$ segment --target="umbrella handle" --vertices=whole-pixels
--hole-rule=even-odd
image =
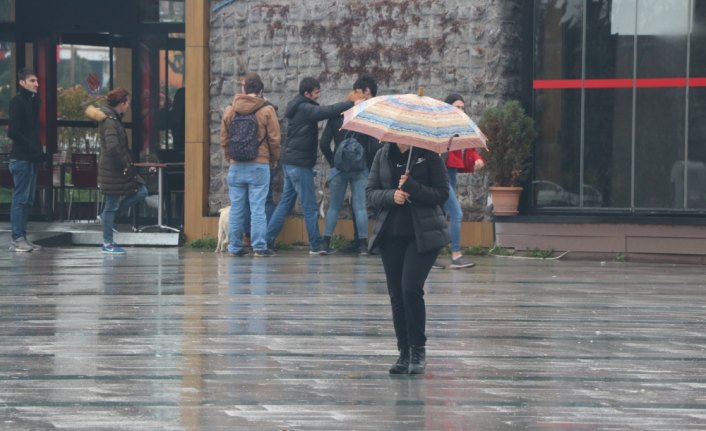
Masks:
[[[412,152],[414,147],[410,145],[407,163],[405,171],[405,175],[409,176],[411,170],[411,166]],[[411,203],[411,198],[410,200],[409,197],[406,199],[407,203]]]

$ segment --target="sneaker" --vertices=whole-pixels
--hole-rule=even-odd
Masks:
[[[11,241],[11,244],[9,248],[10,251],[19,252],[32,252],[34,249],[27,241],[24,237],[21,237],[16,240]]]
[[[25,238],[26,243],[30,245],[32,247],[33,251],[37,251],[42,250],[43,247],[30,241],[30,240]]]
[[[256,250],[254,253],[254,257],[272,257],[277,256],[275,252],[269,249],[266,249],[262,250]]]
[[[445,265],[443,264],[437,259],[432,266],[433,269],[445,269]]]
[[[357,252],[359,256],[367,256],[368,254],[368,243],[367,239],[363,238],[357,240]]]
[[[236,257],[243,257],[247,255],[249,253],[244,249],[242,249],[236,252],[230,253],[229,253],[231,256]]]
[[[114,243],[109,243],[111,244],[104,244],[102,248],[102,254],[118,255],[122,255],[126,254],[125,250],[121,247]]]
[[[327,255],[328,253],[322,246],[318,246],[318,247],[309,249],[309,254],[311,255]]]
[[[463,256],[459,256],[458,258],[454,259],[452,257],[450,268],[454,269],[471,268],[475,266],[475,263],[465,259]]]

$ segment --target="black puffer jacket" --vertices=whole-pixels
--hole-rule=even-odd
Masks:
[[[338,115],[353,106],[353,102],[341,102],[333,105],[323,106],[302,95],[298,95],[289,102],[285,111],[285,116],[288,120],[287,131],[287,137],[282,149],[281,163],[303,167],[312,167],[316,164],[318,136],[318,122]]]
[[[128,144],[127,134],[120,120],[120,116],[113,108],[106,106],[99,108],[89,106],[86,110],[86,115],[99,124],[100,144],[101,148],[98,160],[98,187],[105,195],[114,195],[127,196],[136,192],[140,184],[144,183],[133,164]]]
[[[442,207],[448,198],[449,187],[446,167],[437,153],[413,147],[411,174],[401,189],[410,194],[410,202],[405,204],[410,206],[417,248],[420,253],[442,248],[450,242],[448,226]],[[397,188],[387,159],[392,144],[386,143],[374,158],[366,189],[367,205],[375,211],[375,225],[369,243],[369,250],[375,250],[378,246],[379,242],[385,231],[387,218],[391,208],[395,207],[394,193]]]
[[[44,154],[40,140],[39,107],[40,109],[39,97],[37,94],[20,87],[18,94],[11,99],[9,106],[9,115],[8,136],[13,142],[10,158],[38,163],[43,161]]]

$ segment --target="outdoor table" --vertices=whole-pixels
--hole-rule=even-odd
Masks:
[[[162,163],[142,162],[140,163],[134,163],[134,166],[140,168],[155,168],[158,172],[158,211],[157,224],[141,227],[136,231],[141,232],[145,230],[145,229],[154,228],[165,230],[170,230],[176,232],[180,232],[180,229],[163,224],[162,217],[163,195],[163,169],[172,164]]]

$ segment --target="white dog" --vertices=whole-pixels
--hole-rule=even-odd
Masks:
[[[228,242],[229,242],[228,235],[229,222],[230,206],[229,206],[219,209],[218,233],[217,246],[215,252],[223,252],[227,250]]]

